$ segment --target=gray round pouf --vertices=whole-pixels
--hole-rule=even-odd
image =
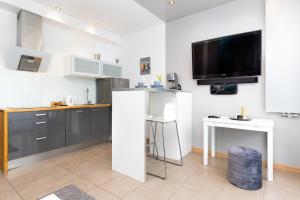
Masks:
[[[228,149],[228,178],[229,182],[238,187],[243,189],[250,190],[256,190],[262,188],[262,157],[261,153],[256,150],[250,148],[244,147],[233,147]]]

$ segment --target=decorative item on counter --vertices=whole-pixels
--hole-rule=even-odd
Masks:
[[[158,80],[160,85],[162,85],[162,78],[161,74],[158,74],[157,77]]]
[[[140,78],[142,79],[136,83],[138,84],[134,87],[137,88],[147,88],[147,85],[145,83],[145,79],[144,78]]]
[[[143,75],[150,74],[151,72],[151,58],[149,57],[145,57],[147,58],[141,58],[140,61],[140,74]]]
[[[99,53],[95,53],[94,56],[95,61],[96,60],[100,60],[101,58],[101,54]]]
[[[67,106],[65,102],[61,101],[51,101],[51,107],[63,106]]]
[[[244,117],[245,118],[241,117],[241,115],[237,115],[236,117],[229,118],[232,120],[245,121],[251,121],[252,119]]]
[[[136,88],[147,88],[146,84],[145,86],[144,83],[140,82],[139,82],[138,83],[135,87]]]
[[[238,121],[239,120],[245,119],[244,118],[244,116],[239,114],[237,116]]]
[[[119,58],[116,58],[115,61],[118,65],[119,62]]]
[[[251,119],[246,117],[246,111],[245,107],[242,106],[240,109],[240,114],[238,114],[237,113],[236,118],[231,118],[229,119],[235,120],[246,121],[250,121]]]
[[[246,117],[246,111],[245,107],[242,106],[240,109],[240,114],[243,118]]]
[[[154,80],[152,84],[151,85],[152,88],[163,88],[164,86],[162,84],[162,77],[160,74],[156,76],[157,80]]]

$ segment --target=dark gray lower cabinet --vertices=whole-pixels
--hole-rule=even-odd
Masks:
[[[66,111],[64,110],[55,110],[47,112],[49,116],[48,123],[48,150],[52,150],[58,148],[64,147],[66,144]]]
[[[67,145],[79,144],[89,140],[108,138],[111,134],[111,108],[107,107],[101,108],[87,108],[77,109],[57,110],[22,112],[9,113],[8,118],[8,144],[9,160],[11,160],[51,150],[63,147]]]
[[[21,116],[25,116],[24,118],[20,117],[19,113],[9,113],[8,132],[8,144],[9,160],[10,160],[30,155],[42,152],[47,151],[47,147],[48,133],[47,131],[48,127],[48,114],[47,110],[42,112],[35,112],[21,113]]]
[[[94,138],[102,139],[106,138],[110,136],[110,108],[104,107],[106,108],[91,108],[90,113],[90,119],[91,137]]]
[[[78,144],[86,141],[90,139],[91,138],[90,131],[90,111],[89,107],[84,109],[71,109],[66,111],[66,144],[69,145]]]

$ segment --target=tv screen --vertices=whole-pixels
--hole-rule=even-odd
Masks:
[[[228,36],[194,43],[192,45],[192,54],[193,76],[194,79],[203,79],[223,77],[229,77],[248,76],[261,75],[261,31],[255,31],[251,32]]]

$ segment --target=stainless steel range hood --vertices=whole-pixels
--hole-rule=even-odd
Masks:
[[[46,71],[50,61],[51,55],[47,53],[41,51],[42,45],[42,17],[33,13],[23,10],[18,13],[17,24],[17,46],[16,51],[18,62],[18,70],[30,71],[34,72],[41,71]]]

